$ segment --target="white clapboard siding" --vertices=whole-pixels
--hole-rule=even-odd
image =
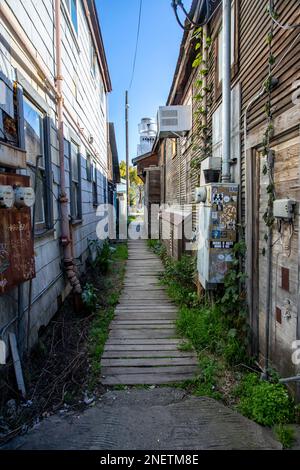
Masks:
[[[0,70],[12,81],[16,79],[15,68],[19,71],[44,102],[51,119],[51,133],[50,137],[52,165],[52,183],[53,217],[56,222],[53,232],[35,240],[35,255],[37,275],[33,282],[32,331],[32,343],[37,337],[39,328],[48,323],[57,310],[57,299],[60,294],[63,299],[70,289],[61,276],[61,264],[62,250],[59,239],[61,233],[58,197],[60,193],[60,167],[58,150],[56,104],[50,94],[40,88],[39,83],[34,79],[37,75],[35,67],[0,18],[0,66]],[[98,203],[104,202],[104,196],[107,191],[107,123],[106,99],[103,107],[102,100],[102,80],[99,67],[97,67],[96,76],[92,76],[90,65],[90,45],[91,35],[82,2],[78,2],[78,36],[76,36],[65,8],[62,5],[62,49],[63,91],[65,103],[71,109],[84,131],[85,137],[93,136],[94,142],[93,146],[98,156],[91,155],[97,170]],[[55,69],[55,51],[54,2],[50,0],[1,0],[6,2],[28,38],[29,43],[36,49],[37,56],[44,64],[48,71],[50,78],[54,79]],[[88,252],[88,239],[96,239],[96,229],[99,219],[96,215],[96,209],[93,205],[92,183],[87,181],[86,166],[86,155],[92,151],[86,148],[86,143],[80,136],[77,128],[65,117],[65,137],[68,141],[75,134],[80,145],[81,163],[82,215],[82,223],[73,227],[74,256],[84,262]],[[12,291],[9,296],[0,296],[0,327],[13,317],[15,310],[16,291]],[[68,156],[64,158],[67,197],[70,201],[70,164]],[[28,283],[26,284],[24,298],[28,299]],[[1,38],[5,38],[3,44]]]

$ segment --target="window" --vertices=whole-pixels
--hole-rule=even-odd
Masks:
[[[107,179],[103,174],[103,197],[104,201],[103,201],[105,205],[107,202]]]
[[[97,68],[97,56],[93,45],[91,48],[91,71],[94,78],[96,78]]]
[[[89,154],[87,154],[86,161],[86,168],[87,180],[88,182],[92,182],[92,166],[91,155]]]
[[[93,206],[98,206],[98,188],[97,183],[98,185],[97,176],[97,169],[95,164],[93,167],[92,176],[93,180],[92,181],[92,190]]]
[[[236,0],[232,0],[231,17],[231,59],[232,75],[236,74],[236,67],[238,64],[238,48],[237,33],[238,29],[237,20],[238,17],[237,12],[237,4]],[[217,36],[216,51],[216,74],[217,80],[218,94],[221,93],[221,85],[223,77],[223,30],[221,25],[219,32]]]
[[[100,101],[102,113],[105,108],[105,90],[102,80],[100,82]]]
[[[71,21],[75,31],[78,33],[78,21],[77,4],[77,0],[65,0],[65,4],[68,12],[70,16]]]
[[[231,106],[232,110],[231,117],[231,159],[234,161],[240,161],[240,127],[241,105],[241,90],[239,82],[231,91]],[[212,116],[212,156],[215,157],[222,158],[223,152],[222,129],[222,102]],[[238,171],[238,165],[234,165],[232,168],[232,176],[234,177],[234,181],[238,181],[239,176],[236,172]]]
[[[82,216],[81,197],[81,189],[80,166],[80,160],[79,147],[75,142],[71,141],[69,153],[70,153],[70,177],[71,209],[71,216],[74,221],[81,220]]]
[[[91,73],[94,78],[96,78],[97,70],[97,56],[93,43],[92,37],[90,37],[90,59]]]
[[[32,184],[36,189],[35,218],[35,230],[41,230],[47,228],[51,228],[53,223],[52,219],[51,186],[51,171],[50,148],[49,142],[50,140],[50,131],[49,118],[34,105],[31,101],[24,97],[23,107],[24,117],[24,130],[25,146],[27,154],[27,162],[31,176]]]

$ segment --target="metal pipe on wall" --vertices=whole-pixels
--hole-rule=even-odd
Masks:
[[[230,172],[231,148],[231,0],[223,0],[223,79],[222,83],[223,105],[223,148],[222,171],[222,182],[226,183],[230,182],[231,177]]]

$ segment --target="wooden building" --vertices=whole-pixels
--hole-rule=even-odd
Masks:
[[[300,367],[291,361],[296,341],[300,339],[299,258],[299,159],[300,146],[299,133],[300,102],[299,77],[300,39],[299,28],[294,26],[300,24],[299,1],[273,0],[271,13],[268,1],[232,0],[232,69],[231,73],[232,93],[231,151],[231,182],[240,184],[239,201],[239,225],[243,230],[247,244],[247,256],[246,263],[249,318],[253,341],[253,349],[263,367],[267,360],[285,376],[295,375]],[[167,104],[172,105],[191,104],[193,109],[193,128],[185,138],[163,139],[158,140],[154,149],[158,154],[161,173],[161,204],[176,204],[180,211],[183,205],[190,205],[193,218],[193,229],[197,231],[197,206],[194,201],[195,189],[200,185],[201,173],[201,163],[208,155],[222,159],[222,8],[218,7],[208,23],[195,39],[195,31],[184,32],[177,66]],[[278,217],[268,225],[270,198],[280,200],[289,199],[297,201],[290,221]],[[180,257],[180,250],[185,250],[185,243],[174,250],[173,230],[163,237],[170,253]],[[204,18],[197,16],[198,0],[194,0],[190,13],[196,22]],[[197,64],[198,53],[202,58]]]
[[[137,166],[137,174],[144,183],[144,211],[145,221],[148,237],[154,239],[159,239],[159,210],[161,198],[160,175],[160,169],[158,166],[158,154],[154,151],[139,156],[132,160],[134,166]]]
[[[35,223],[33,239],[34,249],[35,275],[30,288],[30,281],[25,280],[21,285],[0,296],[0,337],[6,341],[8,331],[19,332],[19,346],[26,348],[26,330],[29,329],[29,348],[37,340],[40,328],[47,325],[73,287],[78,292],[80,288],[78,277],[91,253],[90,240],[96,239],[97,209],[99,204],[107,202],[108,192],[108,181],[113,182],[115,155],[109,169],[108,156],[107,94],[112,90],[99,23],[94,0],[45,0],[37,2],[33,0],[2,0],[0,4],[0,87],[1,91],[0,108],[0,172],[30,176],[30,187],[36,187]],[[7,150],[7,142],[15,149],[15,153]],[[43,156],[37,164],[37,154]],[[66,249],[70,256],[66,260]],[[1,275],[5,276],[5,271],[1,270]]]

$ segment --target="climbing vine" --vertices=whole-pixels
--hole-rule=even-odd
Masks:
[[[208,61],[204,59],[202,52],[203,42],[207,51],[211,47],[212,41],[210,37],[204,35],[203,28],[198,28],[194,33],[193,37],[196,41],[195,47],[196,55],[192,65],[194,69],[199,69],[198,77],[195,83],[196,91],[194,99],[197,104],[197,109],[194,113],[197,118],[199,118],[199,124],[198,129],[200,133],[201,141],[201,146],[194,145],[193,149],[197,154],[191,161],[191,170],[200,170],[200,165],[201,161],[210,155],[212,142],[211,135],[207,122],[208,110],[210,103],[212,88],[211,86],[207,86],[206,82],[206,78],[208,75]]]
[[[267,94],[267,99],[265,105],[265,112],[267,119],[267,127],[263,139],[263,154],[266,158],[266,162],[263,167],[262,171],[264,175],[268,175],[268,183],[267,188],[268,200],[267,207],[262,218],[269,229],[274,225],[273,206],[275,198],[275,188],[273,176],[274,170],[274,155],[270,147],[270,143],[274,135],[274,128],[272,104],[272,91],[275,81],[275,80],[272,74],[273,69],[276,59],[273,53],[274,25],[273,19],[276,19],[278,16],[275,10],[273,1],[269,1],[267,9],[271,16],[271,27],[266,39],[269,49],[268,64],[269,70],[268,79],[264,82],[264,87]],[[264,237],[265,241],[268,242],[269,236],[267,232]],[[262,254],[265,255],[267,249],[263,248]]]

